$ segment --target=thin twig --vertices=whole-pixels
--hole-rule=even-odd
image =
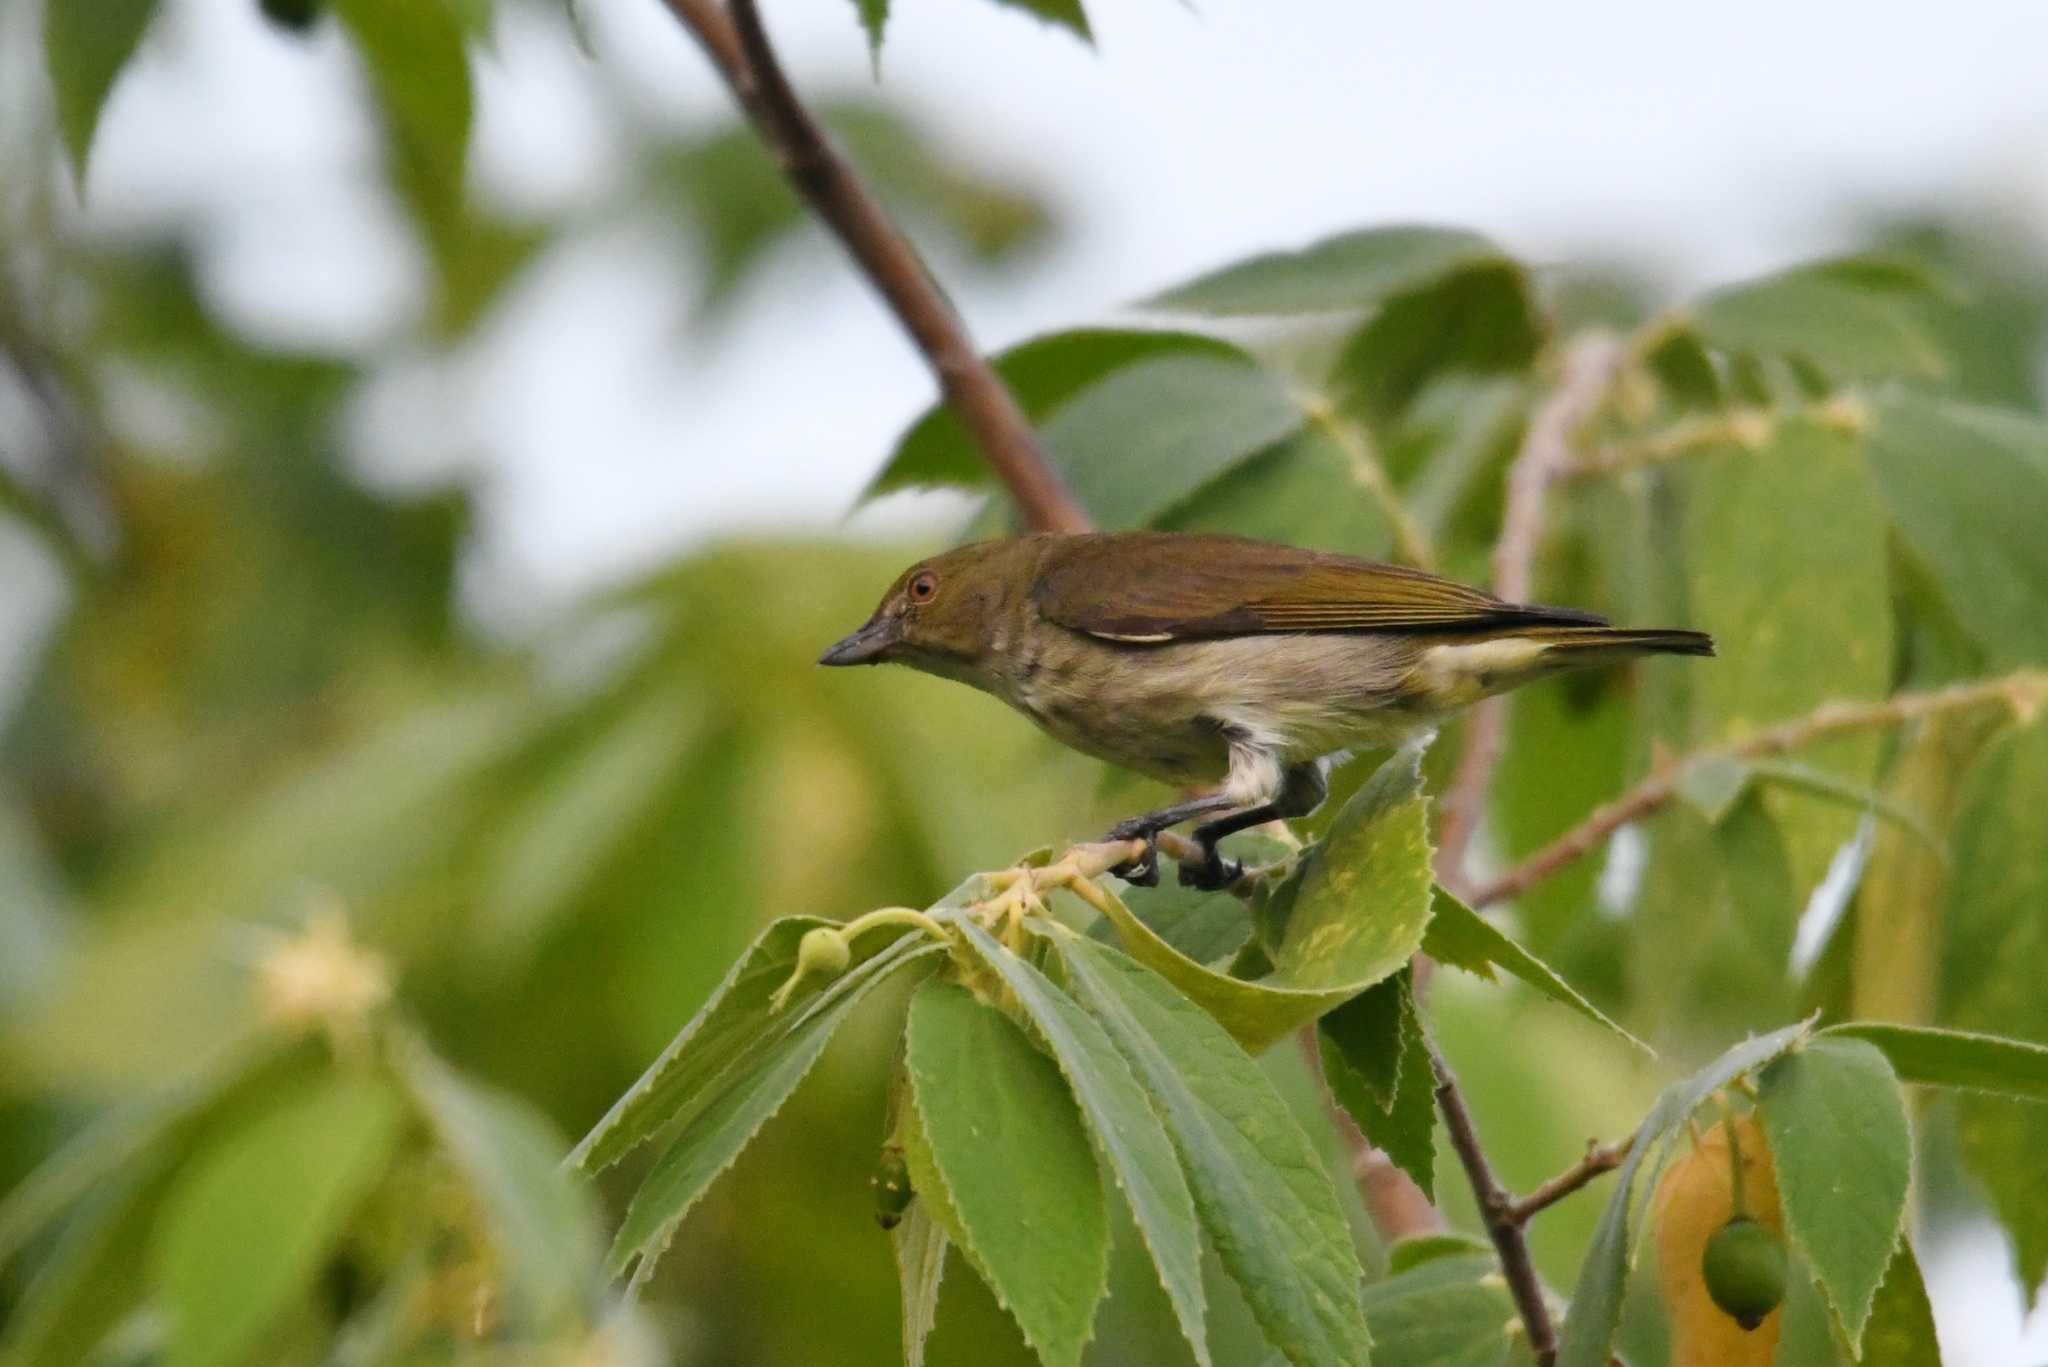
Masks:
[[[1047,459],[1021,407],[971,341],[960,318],[897,225],[802,103],[775,56],[754,0],[730,0],[729,11],[712,0],[662,0],[704,49],[796,190],[840,240],[923,354],[946,398],[1034,530],[1062,532],[1086,531],[1091,523]]]
[[[1604,403],[1626,355],[1622,342],[1608,334],[1592,333],[1579,340],[1566,353],[1559,382],[1549,397],[1532,415],[1520,449],[1509,468],[1502,528],[1494,553],[1494,593],[1508,602],[1525,602],[1531,596],[1535,558],[1540,545],[1546,496],[1557,475],[1571,460],[1578,433]],[[1436,862],[1439,878],[1454,890],[1461,888],[1463,865],[1504,750],[1507,736],[1506,698],[1485,699],[1470,714],[1463,753],[1443,804],[1443,816]]]
[[[1328,1113],[1345,1141],[1352,1157],[1352,1176],[1367,1213],[1383,1241],[1390,1244],[1404,1238],[1441,1232],[1445,1226],[1443,1217],[1415,1182],[1366,1137],[1330,1089],[1321,1062],[1321,1045],[1317,1024],[1311,1021],[1297,1030],[1297,1043],[1318,1086]]]
[[[1536,1214],[1581,1189],[1602,1175],[1618,1167],[1626,1158],[1635,1141],[1635,1136],[1603,1146],[1595,1142],[1589,1143],[1585,1156],[1580,1162],[1543,1183],[1508,1207],[1505,1217],[1517,1226],[1525,1226]]]
[[[1497,1251],[1508,1288],[1528,1335],[1529,1345],[1538,1367],[1553,1367],[1557,1353],[1556,1330],[1520,1223],[1513,1218],[1516,1202],[1496,1176],[1482,1148],[1473,1120],[1446,1060],[1432,1042],[1428,1049],[1437,1080],[1436,1097],[1453,1147],[1459,1157],[1478,1202],[1481,1218]]]
[[[1838,734],[1901,725],[1935,714],[1997,702],[2007,705],[2024,721],[2033,719],[2048,702],[2048,670],[2022,670],[2003,676],[1865,703],[1831,702],[1806,715],[1728,743],[1702,748],[1672,762],[1617,799],[1594,810],[1582,822],[1493,881],[1469,891],[1466,901],[1477,908],[1514,897],[1599,847],[1615,831],[1654,812],[1673,799],[1687,774],[1715,760],[1748,760],[1775,756]]]

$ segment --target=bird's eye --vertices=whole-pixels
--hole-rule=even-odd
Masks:
[[[922,603],[928,602],[935,596],[938,585],[936,576],[929,570],[920,573],[911,580],[908,589],[909,597],[913,602]]]

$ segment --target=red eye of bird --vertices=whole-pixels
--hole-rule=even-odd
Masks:
[[[915,576],[909,586],[909,595],[913,601],[921,603],[930,601],[935,595],[937,587],[936,576],[928,571]]]

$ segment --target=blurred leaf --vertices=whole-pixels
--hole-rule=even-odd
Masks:
[[[1409,968],[1323,1016],[1319,1023],[1323,1072],[1332,1093],[1367,1139],[1416,1182],[1426,1198],[1434,1199],[1435,1082],[1411,987]]]
[[[1703,762],[1689,766],[1679,777],[1676,792],[1711,824],[1718,824],[1726,817],[1749,786],[1751,771],[1749,765],[1731,756],[1710,756]]]
[[[1441,886],[1434,890],[1433,914],[1420,948],[1437,960],[1493,982],[1495,967],[1503,968],[1554,1001],[1563,1004],[1647,1053],[1655,1052],[1591,1004],[1557,973]]]
[[[957,1217],[959,1245],[1013,1316],[1043,1362],[1077,1367],[1106,1284],[1108,1233],[1100,1173],[1072,1094],[1058,1069],[1011,1020],[958,985],[928,981],[912,999],[906,1036],[906,1058],[920,1125]]]
[[[1367,1360],[1370,1340],[1358,1296],[1363,1274],[1333,1187],[1309,1140],[1265,1075],[1203,1010],[1149,971],[1112,950],[1075,936],[1058,942],[1062,961],[1075,996],[1101,1021],[1156,1103],[1178,1149],[1203,1226],[1269,1340],[1297,1367],[1347,1367]]]
[[[544,1335],[577,1323],[593,1302],[600,1246],[588,1190],[573,1181],[561,1164],[562,1147],[545,1120],[514,1098],[468,1081],[415,1041],[398,1051],[401,1074],[442,1146],[477,1193],[490,1221],[499,1255],[511,1266],[514,1295],[508,1307],[513,1318]]]
[[[1046,449],[1078,498],[1104,528],[1131,528],[1145,525],[1224,472],[1300,429],[1304,417],[1278,376],[1253,362],[1210,354],[1170,354],[1133,361],[1068,399],[1042,427]]]
[[[2032,1105],[2016,1105],[2002,1098],[1974,1096],[1962,1098],[1957,1111],[1957,1132],[1966,1168],[1982,1187],[2012,1247],[2012,1270],[2018,1281],[2022,1306],[2030,1311],[2038,1305],[2044,1276],[2048,1274],[2048,1215],[2040,1199],[2040,1155],[2048,1150],[2048,1109]]]
[[[1942,589],[1950,609],[1995,665],[2048,663],[2048,616],[2039,609],[2048,598],[2048,541],[2039,531],[2048,521],[2048,423],[2016,413],[1901,393],[1878,405],[1869,440],[1870,461],[1890,514]]]
[[[1408,1235],[1394,1243],[1388,1250],[1388,1277],[1392,1278],[1435,1260],[1477,1254],[1494,1257],[1490,1243],[1461,1233]]]
[[[1373,1360],[1377,1367],[1498,1367],[1521,1326],[1492,1252],[1441,1255],[1403,1270],[1365,1289],[1365,1310],[1374,1341]]]
[[[12,1306],[0,1339],[0,1357],[21,1367],[76,1367],[93,1359],[93,1350],[142,1303],[148,1290],[144,1273],[162,1182],[111,1174],[66,1228],[35,1276]]]
[[[1344,405],[1378,426],[1398,419],[1425,385],[1447,370],[1482,375],[1523,369],[1532,362],[1542,339],[1542,324],[1525,270],[1516,262],[1500,259],[1477,262],[1418,288],[1389,297],[1373,317],[1349,339],[1331,374],[1331,383]]]
[[[1072,397],[1124,367],[1146,359],[1183,354],[1253,363],[1241,349],[1219,339],[1191,332],[1096,329],[1075,329],[1032,339],[993,357],[994,367],[1027,415],[1038,425]],[[993,489],[995,480],[979,448],[949,406],[937,402],[899,440],[889,461],[863,494],[863,500],[902,488],[950,486]]]
[[[1875,1367],[1942,1367],[1935,1321],[1912,1243],[1901,1238],[1875,1298],[1863,1338],[1861,1360]]]
[[[1673,327],[1645,354],[1645,364],[1680,410],[1709,410],[1721,407],[1725,398],[1721,378],[1712,356],[1696,333],[1686,327]]]
[[[633,1134],[636,1120],[669,1131],[674,1137],[636,1192],[620,1224],[606,1263],[615,1274],[637,1262],[636,1279],[644,1280],[697,1200],[796,1089],[855,1006],[895,972],[921,964],[928,971],[940,949],[916,937],[900,937],[808,997],[799,994],[766,1028],[756,1027],[743,1052],[694,1096],[685,1095],[663,1115],[632,1117],[616,1134]],[[681,1074],[657,1064],[614,1109],[614,1115],[637,1098],[675,1096]],[[724,1038],[707,1033],[702,1044],[722,1056],[730,1047]],[[690,1041],[688,1029],[665,1060]],[[588,1166],[590,1160],[578,1158],[591,1137],[570,1157]]]
[[[1758,1105],[1773,1155],[1788,1231],[1827,1295],[1853,1350],[1860,1352],[1864,1325],[1900,1234],[1911,1171],[1912,1141],[1898,1081],[1882,1052],[1863,1039],[1816,1038],[1780,1057],[1761,1072]]]
[[[55,94],[59,126],[77,180],[83,187],[93,138],[105,103],[121,71],[128,65],[158,9],[157,0],[45,0],[42,25],[46,65]]]
[[[1023,10],[1054,26],[1065,28],[1084,41],[1092,44],[1093,36],[1080,0],[995,0],[999,4]]]
[[[454,221],[464,198],[464,172],[473,113],[472,85],[462,23],[447,0],[334,0],[334,10],[349,30],[362,57],[386,121],[395,173],[402,193],[428,224]]]
[[[901,1295],[903,1355],[905,1367],[924,1367],[925,1347],[936,1320],[938,1302],[950,1241],[945,1231],[931,1215],[927,1206],[915,1201],[890,1235],[898,1271]]]
[[[1617,1177],[1614,1190],[1585,1257],[1562,1336],[1558,1367],[1607,1367],[1634,1249],[1640,1233],[1636,1210],[1648,1192],[1654,1192],[1676,1137],[1683,1134],[1688,1117],[1714,1092],[1766,1064],[1807,1037],[1808,1027],[1799,1023],[1734,1046],[1705,1069],[1665,1089],[1643,1123]]]
[[[1180,954],[1111,894],[1108,913],[1127,952],[1200,1004],[1245,1048],[1258,1052],[1400,968],[1420,943],[1429,914],[1431,880],[1424,799],[1413,751],[1389,761],[1345,806],[1328,836],[1306,856],[1287,896],[1285,925],[1263,927],[1273,971],[1255,982],[1230,976]]]
[[[1234,466],[1156,518],[1153,524],[1167,530],[1224,532],[1368,558],[1385,558],[1392,545],[1392,535],[1380,506],[1355,477],[1349,455],[1323,430],[1311,425]]]
[[[275,1099],[261,1114],[196,1156],[167,1193],[151,1244],[150,1271],[170,1321],[165,1361],[175,1367],[231,1367],[250,1358],[291,1303],[309,1289],[356,1207],[382,1175],[400,1138],[404,1110],[389,1085],[375,1078],[333,1078]]]
[[[1211,272],[1145,301],[1148,308],[1224,316],[1339,312],[1365,309],[1478,265],[1502,262],[1502,254],[1484,237],[1464,230],[1419,226],[1365,229],[1329,238],[1298,251],[1263,254]]]
[[[1899,280],[1845,263],[1804,265],[1749,283],[1718,289],[1699,301],[1692,316],[1701,335],[1712,345],[1736,353],[1766,356],[1788,354],[1814,364],[1839,379],[1855,379],[1904,374],[1937,375],[1944,364],[1928,338],[1892,293]]]
[[[1901,1081],[1991,1093],[2033,1101],[2048,1101],[2048,1045],[1964,1031],[1860,1021],[1832,1026],[1821,1032],[1822,1037],[1845,1037],[1865,1041],[1883,1052]]]
[[[1207,1367],[1210,1357],[1205,1331],[1200,1242],[1193,1205],[1170,1139],[1142,1089],[1100,1024],[1028,962],[1012,954],[971,921],[961,921],[960,930],[973,950],[1006,983],[1038,1037],[1045,1042],[1074,1096],[1116,1189],[1121,1191],[1197,1362]]]
[[[854,0],[863,30],[867,37],[872,59],[878,64],[883,42],[884,32],[889,15],[889,0]]]

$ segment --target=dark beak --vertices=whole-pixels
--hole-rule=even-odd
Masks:
[[[880,663],[886,651],[900,640],[900,623],[898,619],[877,617],[829,648],[818,660],[822,666],[841,666]]]

